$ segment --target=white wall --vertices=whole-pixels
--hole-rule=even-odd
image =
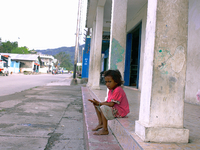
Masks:
[[[9,73],[12,73],[10,72],[15,73],[19,73],[19,68],[9,67]]]
[[[33,68],[19,68],[21,69],[21,73],[23,73],[25,71],[33,72]]]
[[[40,68],[39,71],[41,73],[47,73],[48,69],[48,67],[43,67],[45,68]]]
[[[188,41],[187,60],[187,67],[186,76],[185,101],[191,103],[196,104],[200,104],[196,99],[196,94],[199,89],[200,91],[200,8],[200,1],[198,0],[190,0],[189,3],[189,11],[188,18],[189,16],[188,23]]]

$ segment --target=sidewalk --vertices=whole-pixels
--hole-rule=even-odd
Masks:
[[[127,118],[119,118],[112,120],[108,122],[110,128],[112,132],[110,132],[109,136],[111,136],[113,131],[114,135],[117,139],[119,143],[124,150],[144,149],[144,150],[148,149],[149,150],[156,149],[161,150],[165,149],[188,150],[196,150],[200,149],[200,106],[195,105],[191,104],[185,103],[184,116],[184,127],[190,130],[189,144],[166,143],[146,143],[141,140],[134,132],[135,128],[135,121],[139,119],[140,92],[140,91],[136,90],[132,88],[124,87],[124,89],[127,95],[129,101],[130,109],[131,114],[128,114]],[[93,111],[86,112],[87,109],[91,109],[86,105],[88,97],[83,95],[88,95],[88,91],[89,92],[91,96],[89,97],[96,97],[98,100],[103,101],[105,100],[107,89],[105,85],[101,85],[99,90],[92,90],[88,87],[82,87],[82,91],[84,108],[85,124],[87,128],[87,131],[85,131],[85,135],[88,139],[87,144],[91,146],[93,144],[97,143],[97,141],[94,141],[95,136],[92,136],[90,132],[92,127],[94,127],[96,123],[94,120],[96,116]],[[110,138],[107,136],[102,136],[102,139],[108,138]],[[103,146],[104,144],[100,145]],[[104,142],[106,141],[101,141]],[[111,148],[114,149],[116,148]]]
[[[52,82],[44,86],[39,86],[16,93],[3,96],[0,96],[0,150],[72,150],[77,149],[84,150],[83,123],[82,106],[82,98],[81,85],[70,86],[71,78],[67,78],[64,80]]]

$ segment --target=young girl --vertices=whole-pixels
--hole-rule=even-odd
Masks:
[[[92,131],[97,131],[99,132],[95,132],[94,135],[105,135],[109,134],[109,132],[107,126],[107,120],[111,120],[117,117],[125,117],[129,112],[129,104],[125,93],[121,86],[123,82],[121,78],[122,78],[120,73],[119,70],[109,70],[104,73],[105,83],[107,87],[109,90],[107,101],[103,102],[100,102],[94,99],[93,100],[89,99],[88,99],[92,104],[93,102],[94,108],[95,108],[99,123],[98,124]],[[98,130],[102,128],[102,130],[98,131]]]

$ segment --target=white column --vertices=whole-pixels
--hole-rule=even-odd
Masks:
[[[200,45],[200,41],[199,43],[200,35],[200,21],[198,16],[200,13],[200,1],[198,0],[190,0],[189,3],[189,11],[188,16],[189,14],[188,21],[188,44],[187,63],[186,80],[185,101],[191,103],[195,104],[199,104],[196,97],[197,94],[200,89],[200,85],[198,81],[200,81],[200,71],[199,67],[200,49],[199,51]]]
[[[183,124],[184,97],[186,66],[187,44],[188,0],[182,0],[174,1],[166,0],[162,1],[156,0],[148,0],[147,14],[146,35],[144,53],[144,63],[142,81],[139,118],[135,125],[135,131],[138,136],[146,142],[168,142],[187,143],[189,138],[189,130],[184,128]]]
[[[89,62],[89,68],[88,81],[87,86],[92,86],[93,80],[93,73],[94,69],[93,71],[94,57],[94,53],[95,39],[95,33],[96,21],[93,22],[92,35],[90,43],[91,47],[90,48],[90,62],[89,60],[90,64]]]
[[[103,22],[104,8],[103,6],[99,6],[97,7],[96,18],[96,24],[95,33],[94,48],[94,52],[93,56],[94,55],[93,72],[93,76],[92,87],[90,88],[95,89],[100,89],[100,85],[99,87],[100,82],[101,60],[102,43],[102,38],[103,26]]]
[[[129,0],[112,0],[112,8],[111,25],[110,38],[109,57],[109,69],[117,69],[121,72],[122,76],[122,80],[123,79],[124,73],[125,59],[126,41],[126,32],[127,14],[127,1]]]

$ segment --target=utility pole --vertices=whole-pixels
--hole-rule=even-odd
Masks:
[[[77,83],[76,74],[77,63],[77,59],[79,47],[79,31],[80,17],[81,2],[81,0],[79,0],[78,5],[77,21],[76,33],[76,37],[75,50],[74,65],[73,79],[75,84]]]

